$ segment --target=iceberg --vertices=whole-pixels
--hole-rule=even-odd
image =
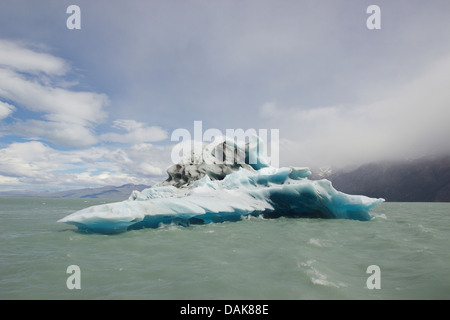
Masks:
[[[176,224],[184,226],[232,221],[237,221],[250,216],[261,216],[268,219],[281,217],[296,218],[339,218],[366,221],[373,218],[372,208],[385,200],[372,198],[361,195],[350,195],[337,191],[327,179],[311,180],[307,178],[312,174],[308,168],[298,167],[271,167],[261,151],[265,147],[259,137],[252,137],[249,143],[242,145],[224,138],[219,143],[215,140],[201,149],[201,160],[193,161],[193,153],[167,170],[169,177],[164,181],[150,188],[140,191],[133,191],[128,200],[114,203],[92,206],[73,213],[57,221],[73,225],[81,232],[111,234],[144,228],[156,228],[165,224]],[[226,161],[227,154],[242,154],[243,161]]]

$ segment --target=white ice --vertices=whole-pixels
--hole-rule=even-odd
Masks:
[[[127,201],[94,206],[78,211],[58,221],[77,226],[80,231],[111,234],[139,228],[155,228],[161,225],[174,223],[183,225],[200,224],[229,221],[237,221],[248,215],[256,216],[261,215],[266,218],[290,217],[295,218],[341,218],[361,220],[370,220],[373,216],[370,209],[385,200],[358,195],[348,195],[334,189],[329,180],[308,180],[311,173],[308,168],[288,167],[277,168],[269,166],[266,161],[258,152],[258,148],[263,148],[259,139],[254,143],[241,146],[235,144],[231,147],[243,151],[248,161],[252,153],[256,164],[241,163],[225,164],[217,154],[217,144],[205,146],[203,161],[194,164],[186,159],[168,169],[169,177],[166,181],[140,192],[134,190]]]

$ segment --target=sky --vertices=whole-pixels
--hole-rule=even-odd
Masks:
[[[408,159],[450,152],[450,89],[450,2],[446,0],[417,1],[355,0],[177,0],[171,1],[65,0],[0,0],[0,190],[59,190],[131,183],[150,185],[165,179],[167,166],[171,166],[172,132],[181,127],[193,132],[194,121],[202,121],[203,129],[279,129],[279,162],[281,166],[342,167],[387,159]],[[75,3],[80,9],[80,29],[69,29],[67,8]],[[380,29],[369,29],[366,22],[373,14],[366,9],[375,3],[380,9]]]

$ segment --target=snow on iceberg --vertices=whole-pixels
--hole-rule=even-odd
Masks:
[[[186,159],[168,169],[169,178],[163,182],[140,192],[135,190],[126,201],[93,206],[73,213],[58,221],[77,226],[79,231],[109,234],[118,233],[141,228],[156,228],[163,224],[178,224],[187,226],[193,224],[203,224],[230,221],[237,221],[247,216],[262,216],[266,218],[290,217],[295,218],[342,218],[360,220],[369,220],[374,216],[370,209],[385,200],[370,198],[365,196],[345,194],[334,189],[329,180],[308,180],[311,173],[308,168],[285,167],[277,168],[269,166],[258,150],[263,148],[262,142],[257,138],[244,146],[224,140],[218,150],[216,142],[203,147],[203,161],[194,164]],[[241,151],[245,158],[243,162],[224,163],[225,154],[230,148],[235,151]],[[249,163],[250,156],[257,160]]]

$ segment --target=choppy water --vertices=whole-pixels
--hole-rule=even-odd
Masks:
[[[190,227],[170,226],[132,231],[113,236],[77,233],[73,227],[56,223],[57,220],[81,208],[106,202],[103,200],[24,198],[2,197],[0,201],[0,299],[275,299],[450,299],[450,203],[384,203],[374,209],[382,216],[369,221],[307,219],[281,219],[267,220],[256,218],[235,222],[194,226]],[[70,275],[65,272],[70,265],[79,265],[81,289],[68,290],[66,281]],[[369,265],[377,265],[380,270],[380,289],[367,289],[366,282],[370,274],[366,273]]]

